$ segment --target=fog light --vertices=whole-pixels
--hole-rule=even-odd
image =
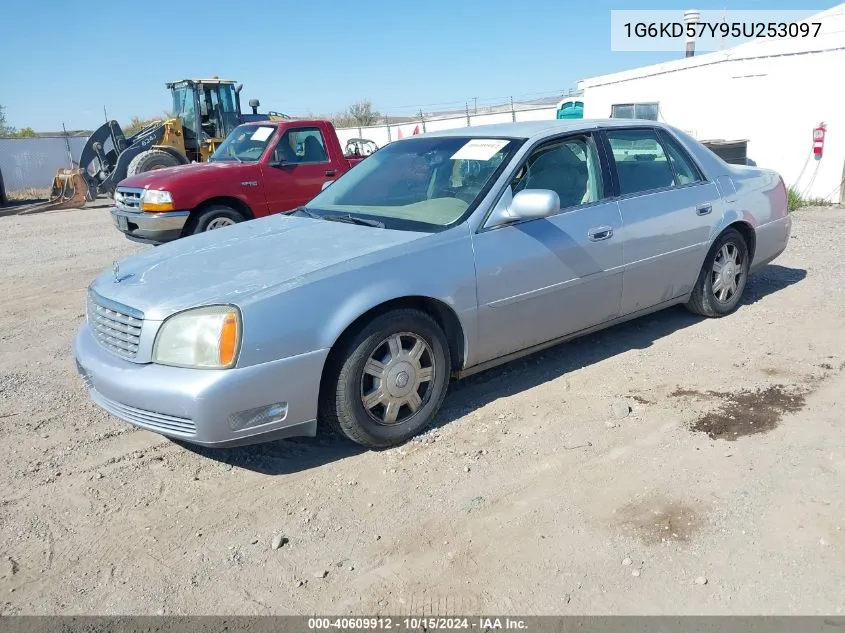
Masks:
[[[282,421],[286,418],[288,407],[287,402],[281,402],[235,413],[229,416],[229,425],[232,430],[239,430]]]

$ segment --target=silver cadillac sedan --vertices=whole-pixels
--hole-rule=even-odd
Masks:
[[[121,260],[94,280],[87,295],[87,317],[75,340],[76,365],[94,401],[119,419],[169,437],[206,446],[230,446],[316,433],[318,420],[359,444],[375,448],[399,444],[421,431],[436,415],[452,380],[581,335],[679,303],[705,317],[725,317],[738,308],[749,276],[785,250],[792,229],[784,181],[770,170],[727,164],[684,132],[653,121],[579,120],[496,125],[430,133],[389,144],[332,183],[303,208],[179,240]],[[300,164],[301,176],[328,180],[319,165]]]

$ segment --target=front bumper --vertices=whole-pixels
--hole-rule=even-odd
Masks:
[[[316,418],[320,378],[328,349],[248,367],[225,370],[203,370],[179,368],[153,364],[139,364],[123,360],[100,346],[92,336],[87,324],[83,324],[77,335],[74,346],[77,369],[84,381],[94,402],[114,416],[133,425],[185,442],[212,447],[224,447],[252,444],[294,436],[315,436]],[[242,429],[232,428],[229,416],[270,405],[284,405],[284,415],[272,422]]]
[[[113,224],[131,240],[147,243],[158,244],[178,239],[181,235],[190,213],[189,211],[178,211],[155,213],[129,210],[116,207],[111,209]]]

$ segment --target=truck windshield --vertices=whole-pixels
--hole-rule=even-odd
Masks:
[[[416,227],[422,230],[453,225],[461,221],[471,213],[486,193],[491,183],[521,144],[518,140],[508,139],[457,137],[424,137],[393,142],[369,156],[307,204],[307,210],[316,214],[348,213],[380,220],[390,228]]]
[[[209,160],[213,162],[235,161],[240,162],[255,162],[259,160],[273,137],[276,128],[272,126],[241,125],[233,130],[220,145]]]
[[[173,116],[180,119],[186,127],[193,130],[196,114],[194,96],[194,90],[190,85],[175,86],[172,91],[173,100],[172,109]]]

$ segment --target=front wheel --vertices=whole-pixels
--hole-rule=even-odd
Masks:
[[[189,235],[196,234],[227,227],[245,221],[247,218],[239,211],[231,207],[224,205],[212,205],[194,214],[185,229],[185,234]]]
[[[446,338],[438,324],[428,314],[412,309],[400,309],[383,314],[364,326],[332,355],[321,390],[320,417],[345,437],[370,448],[383,448],[404,442],[429,425],[439,409],[445,396],[450,376],[449,350]]]
[[[690,311],[708,317],[721,317],[733,313],[738,307],[746,286],[750,265],[748,247],[742,235],[734,229],[727,229],[719,237],[711,248],[705,261],[687,306]]]

